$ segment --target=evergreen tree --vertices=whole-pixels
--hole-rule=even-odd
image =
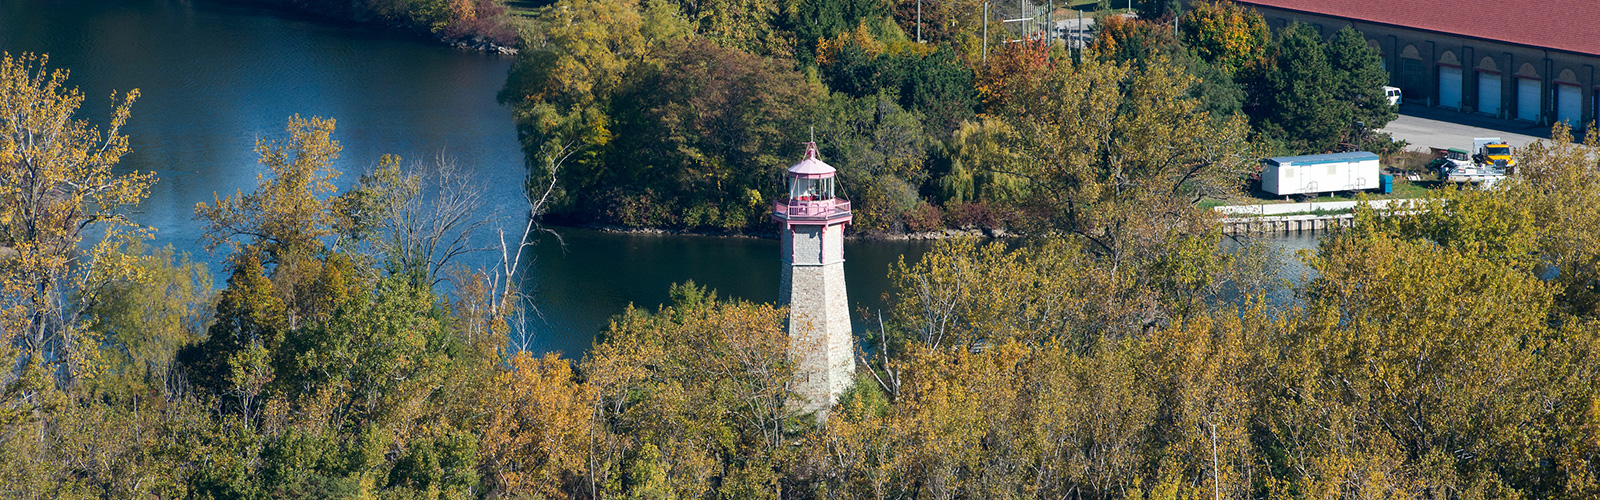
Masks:
[[[1336,33],[1325,47],[1326,58],[1334,76],[1334,96],[1349,114],[1346,119],[1347,123],[1363,123],[1368,130],[1380,128],[1396,117],[1394,107],[1389,105],[1382,89],[1388,82],[1387,75],[1376,52],[1368,45],[1360,33],[1349,27],[1345,27]]]
[[[1282,31],[1270,56],[1272,60],[1258,89],[1263,94],[1257,96],[1250,111],[1263,135],[1283,142],[1288,149],[1300,152],[1320,152],[1332,149],[1350,124],[1346,122],[1347,115],[1334,93],[1335,77],[1316,31],[1308,25],[1297,23]]]

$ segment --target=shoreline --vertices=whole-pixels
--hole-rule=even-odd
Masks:
[[[956,229],[952,228],[939,231],[914,233],[886,234],[881,233],[849,234],[845,236],[845,240],[868,241],[908,241],[919,240],[930,241],[966,237],[973,237],[989,239],[1018,237],[1022,235],[1002,229]],[[677,229],[645,228],[591,224],[570,224],[552,223],[551,227],[573,228],[620,234],[642,234],[731,238],[762,239],[775,240],[779,238],[777,232],[747,233],[737,233],[718,231],[701,231]]]
[[[348,16],[314,10],[279,0],[243,0],[231,1],[223,0],[215,3],[223,5],[249,6],[310,21],[372,28],[416,37],[418,39],[462,50],[498,55],[513,56],[519,52],[515,45],[509,46],[497,43],[480,34],[465,35],[457,37],[447,36],[417,27],[355,14]]]

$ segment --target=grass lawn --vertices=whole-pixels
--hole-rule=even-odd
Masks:
[[[534,0],[505,0],[504,4],[507,8],[508,13],[519,16],[531,17],[537,8],[542,2]]]
[[[1395,178],[1393,192],[1389,194],[1379,193],[1375,190],[1364,191],[1357,193],[1335,193],[1322,195],[1307,201],[1315,203],[1358,201],[1363,194],[1370,200],[1422,198],[1428,196],[1431,190],[1438,188],[1441,182],[1436,180],[1416,181],[1408,181],[1402,178]],[[1201,210],[1209,210],[1218,206],[1237,205],[1265,205],[1291,203],[1298,203],[1257,189],[1250,191],[1250,197],[1229,200],[1205,199],[1196,204]]]

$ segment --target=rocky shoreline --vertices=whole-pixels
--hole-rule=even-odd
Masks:
[[[487,53],[503,55],[516,55],[518,52],[517,48],[501,45],[482,36],[474,36],[465,38],[457,38],[441,37],[440,41],[446,44],[459,49],[483,52]]]

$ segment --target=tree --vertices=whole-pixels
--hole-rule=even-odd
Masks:
[[[332,181],[341,173],[332,166],[343,147],[331,137],[335,127],[335,120],[318,118],[302,119],[297,115],[288,119],[287,138],[257,141],[256,150],[261,155],[260,162],[269,171],[259,175],[256,191],[247,195],[240,191],[229,197],[215,200],[212,204],[198,203],[195,208],[196,216],[207,223],[204,239],[211,250],[226,244],[234,246],[233,251],[263,251],[267,263],[280,264],[322,249],[324,237],[334,235],[333,196],[336,189]]]
[[[881,0],[854,0],[838,1],[816,0],[801,0],[790,3],[784,10],[784,24],[796,37],[796,56],[801,62],[814,63],[820,51],[819,44],[860,26],[884,19],[888,12],[887,5]]]
[[[143,229],[128,218],[129,210],[147,197],[154,173],[118,172],[115,166],[128,150],[128,137],[119,134],[139,93],[132,89],[113,109],[106,131],[74,117],[84,99],[82,92],[65,86],[69,74],[63,70],[47,71],[48,56],[2,54],[0,58],[0,154],[0,345],[22,347],[20,367],[32,363],[48,367],[66,387],[90,370],[99,342],[82,337],[82,314],[85,306],[95,302],[105,282],[134,272],[129,261],[114,250],[123,242],[141,236]],[[8,350],[0,348],[0,358],[19,359]],[[84,250],[84,239],[97,236],[98,241]]]
[[[792,41],[774,26],[781,6],[776,0],[674,0],[695,26],[697,34],[723,47],[749,52],[768,57],[789,57],[793,55]]]
[[[856,99],[840,93],[826,99],[816,118],[819,147],[824,158],[841,171],[849,194],[853,197],[856,231],[880,231],[893,229],[903,223],[903,218],[923,203],[916,190],[929,178],[924,165],[930,145],[919,116],[903,109],[894,102],[891,96],[882,94]]]
[[[137,258],[134,264],[137,271],[128,277],[107,283],[99,300],[89,306],[85,316],[93,318],[92,329],[101,335],[104,369],[92,382],[93,391],[112,398],[138,398],[153,394],[176,395],[182,382],[174,358],[180,348],[194,341],[204,330],[210,319],[210,307],[213,296],[211,273],[204,263],[191,261],[188,255],[176,256],[170,247],[153,251],[140,244],[118,251]]]
[[[1346,120],[1351,117],[1334,93],[1338,82],[1316,31],[1308,25],[1296,23],[1281,32],[1270,54],[1270,63],[1263,72],[1263,83],[1247,105],[1247,110],[1263,134],[1282,141],[1293,151],[1308,152],[1323,152],[1331,150],[1352,124]]]
[[[548,202],[552,211],[559,212],[595,195],[586,189],[606,175],[605,154],[613,135],[608,103],[632,64],[656,60],[648,55],[662,43],[691,35],[693,26],[684,18],[676,6],[663,0],[648,3],[642,11],[637,1],[566,0],[542,8],[535,17],[533,34],[526,37],[525,48],[519,55],[498,98],[512,105],[529,170],[529,194],[542,194],[539,187],[550,186]]]
[[[604,202],[610,219],[630,225],[704,227],[739,230],[757,222],[768,207],[768,195],[778,186],[783,170],[795,157],[805,129],[801,122],[817,91],[785,63],[717,45],[703,39],[685,39],[664,46],[662,65],[640,68],[613,100],[618,140],[603,170],[590,179],[568,177],[567,189],[590,194],[590,200]],[[631,199],[672,209],[662,220],[629,220],[642,214],[626,204]]]
[[[538,359],[525,352],[520,352],[511,359],[509,368],[498,375],[484,399],[481,407],[489,409],[482,433],[484,461],[492,479],[503,494],[512,495],[529,492],[549,498],[562,498],[578,487],[568,482],[582,476],[588,465],[590,440],[600,431],[591,411],[593,400],[597,397],[595,385],[577,383],[570,362],[550,353]]]
[[[1142,65],[1159,60],[1165,60],[1182,67],[1198,80],[1189,93],[1200,100],[1213,117],[1224,120],[1240,110],[1244,96],[1243,91],[1234,81],[1229,70],[1198,55],[1175,37],[1168,26],[1139,19],[1112,17],[1104,21],[1097,29],[1094,44],[1095,53],[1103,60]]]
[[[1005,173],[1028,179],[1031,185],[1022,206],[1035,215],[1035,224],[1079,235],[1109,260],[1112,269],[1160,244],[1171,230],[1189,228],[1198,233],[1210,225],[1195,204],[1203,198],[1237,196],[1248,172],[1256,168],[1254,151],[1246,138],[1246,128],[1240,116],[1216,121],[1189,92],[1196,80],[1168,62],[1156,62],[1140,68],[1088,58],[1076,65],[1058,63],[1035,82],[1018,85],[1002,116],[1016,133],[1016,159],[1003,166]]]
[[[1190,5],[1190,9],[1178,18],[1179,40],[1203,60],[1232,75],[1264,58],[1272,40],[1271,33],[1263,17],[1256,11],[1225,0],[1195,2]]]
[[[1052,67],[1048,47],[1043,42],[1027,41],[1029,42],[1006,44],[996,48],[988,61],[977,72],[974,83],[980,104],[980,112],[991,115],[1001,115],[1014,97],[1049,72]]]
[[[1348,109],[1349,115],[1344,121],[1353,125],[1359,123],[1369,130],[1382,128],[1397,116],[1394,106],[1389,104],[1382,87],[1388,84],[1388,76],[1377,53],[1360,33],[1347,26],[1337,31],[1325,47],[1326,57],[1334,76],[1334,99]]]
[[[447,279],[443,271],[457,259],[478,249],[471,246],[472,234],[494,221],[478,213],[482,207],[481,188],[471,175],[441,153],[433,162],[415,165],[402,170],[399,156],[385,155],[369,173],[362,176],[358,185],[339,198],[334,208],[343,237],[353,245],[366,241],[374,253],[403,272],[410,273],[431,287]]]

